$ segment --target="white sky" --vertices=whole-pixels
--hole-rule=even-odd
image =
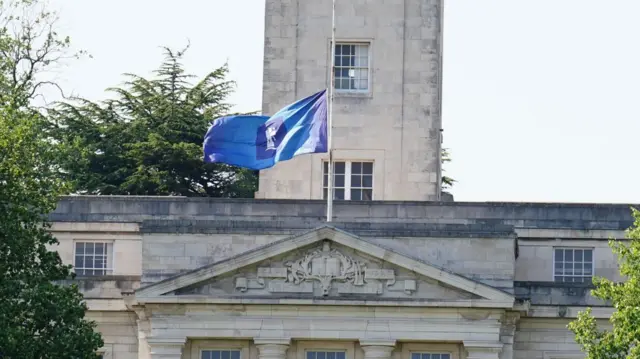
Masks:
[[[640,152],[635,142],[640,134],[640,121],[637,108],[640,92],[640,51],[638,47],[640,0],[613,0],[606,2],[591,0],[445,0],[444,93],[443,123],[445,143],[454,157],[445,172],[458,180],[452,191],[457,201],[615,202],[640,203]],[[191,48],[185,61],[187,70],[197,75],[203,75],[228,60],[232,77],[239,85],[232,101],[240,111],[260,110],[261,104],[264,0],[93,0],[50,0],[52,7],[60,11],[62,32],[71,36],[73,44],[90,52],[94,58],[74,62],[57,75],[67,90],[93,100],[105,98],[105,88],[121,84],[125,72],[147,75],[162,61],[160,46],[180,48],[190,40]]]

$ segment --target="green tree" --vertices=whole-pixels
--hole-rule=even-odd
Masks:
[[[165,58],[152,79],[126,73],[127,80],[122,86],[109,89],[116,97],[97,103],[82,99],[60,104],[55,111],[50,112],[54,125],[55,138],[71,150],[60,161],[77,193],[100,195],[172,195],[226,197],[252,197],[257,185],[257,176],[256,172],[225,165],[204,163],[202,151],[203,138],[210,123],[216,118],[230,113],[230,106],[226,101],[233,89],[234,83],[225,79],[229,70],[226,65],[216,69],[194,84],[189,83],[194,76],[186,73],[181,62],[186,50],[175,52],[165,47]]]
[[[575,333],[576,342],[580,344],[588,359],[595,359],[610,358],[615,359],[630,358],[640,358],[640,217],[640,212],[633,208],[634,225],[628,229],[626,235],[629,243],[613,240],[609,241],[610,247],[618,257],[620,272],[627,281],[619,283],[603,278],[594,278],[594,284],[597,288],[592,291],[593,296],[611,304],[616,310],[609,320],[612,326],[611,330],[599,328],[596,320],[591,313],[591,308],[578,314],[577,319],[569,324],[569,329]]]
[[[64,183],[58,179],[55,168],[50,165],[55,158],[55,148],[47,141],[42,132],[43,120],[38,113],[28,113],[7,107],[0,107],[0,214],[0,324],[0,357],[22,359],[73,358],[91,358],[103,344],[100,334],[94,331],[95,323],[85,320],[86,306],[83,302],[83,297],[76,286],[60,286],[54,282],[72,278],[71,267],[63,265],[57,252],[50,251],[47,247],[58,243],[48,230],[46,214],[55,208],[59,194],[65,190]]]
[[[95,351],[103,345],[101,336],[94,331],[95,323],[85,320],[86,307],[76,286],[61,286],[54,283],[74,277],[69,266],[63,265],[57,253],[47,249],[58,242],[48,231],[47,213],[56,207],[58,195],[65,192],[65,183],[61,181],[53,162],[57,148],[47,137],[45,120],[40,112],[32,106],[32,102],[44,85],[50,84],[41,75],[50,67],[63,60],[69,39],[61,39],[54,31],[55,14],[47,11],[38,1],[0,1],[0,357],[7,358],[41,359],[52,358],[95,358]]]

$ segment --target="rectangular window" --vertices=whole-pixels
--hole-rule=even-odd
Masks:
[[[201,350],[201,359],[240,359],[240,350]]]
[[[75,242],[75,246],[74,265],[76,274],[82,276],[91,276],[108,275],[112,274],[113,244],[109,242]]]
[[[593,249],[589,248],[554,248],[554,282],[569,282],[588,283],[592,281],[593,273]]]
[[[373,199],[373,162],[338,161],[334,161],[333,172],[333,187],[334,199],[341,200],[356,200],[369,201]],[[327,199],[328,183],[328,161],[323,162],[323,198]]]
[[[369,81],[370,77],[369,70],[369,43],[336,43],[335,49],[334,85],[335,91],[360,92],[367,92],[369,89]]]
[[[346,357],[346,352],[344,351],[307,351],[306,354],[306,359],[345,359]]]
[[[411,354],[411,359],[451,359],[451,355],[448,353],[424,353],[414,352],[412,353]]]

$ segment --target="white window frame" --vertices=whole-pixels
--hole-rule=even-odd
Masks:
[[[204,339],[200,340],[196,339],[191,342],[190,358],[202,359],[202,351],[240,351],[240,359],[245,359],[250,358],[250,351],[249,353],[250,342],[245,340],[210,340]]]
[[[579,282],[556,282],[555,277],[557,276],[574,278],[579,277],[586,278],[588,277],[592,279],[595,275],[595,247],[584,247],[562,246],[555,246],[551,248],[553,249],[552,259],[552,281],[558,283],[591,283],[591,280],[587,281]],[[556,275],[556,267],[555,269],[556,261],[556,250],[591,250],[591,264],[592,266],[591,271],[591,275],[587,276],[587,275],[578,276],[574,275],[571,276],[562,274],[563,275]],[[564,263],[564,257],[563,260]]]
[[[330,70],[329,78],[330,84],[334,89],[337,94],[367,94],[371,92],[372,83],[371,78],[372,80],[372,45],[371,41],[355,40],[352,41],[348,40],[336,40],[334,44],[329,43],[335,47],[333,49],[330,47],[330,58],[330,63],[334,65]],[[367,89],[341,89],[337,87],[333,81],[335,81],[335,75],[334,70],[337,68],[346,68],[342,66],[338,67],[335,60],[335,48],[339,45],[367,46],[367,64],[366,68],[361,66],[359,67],[347,67],[356,70],[362,70],[366,69],[367,75]],[[331,58],[331,54],[334,54],[334,58]]]
[[[306,341],[301,341],[297,343],[297,359],[306,359],[306,355],[307,351],[324,352],[338,352],[340,351],[345,352],[345,359],[354,359],[355,347],[355,342],[335,342],[328,344],[329,343]]]
[[[112,275],[115,271],[115,245],[114,241],[102,240],[93,240],[77,239],[73,241],[73,269],[75,273],[79,276],[84,277],[96,277]],[[106,254],[105,258],[106,258],[105,268],[89,268],[85,266],[77,269],[84,270],[105,270],[105,275],[87,274],[81,274],[76,271],[76,259],[77,253],[76,251],[78,243],[96,243],[105,244]]]
[[[216,351],[221,352],[226,351],[231,352],[235,351],[239,352],[239,359],[243,359],[243,349],[241,348],[225,348],[219,347],[221,348],[212,347],[208,347],[204,346],[206,347],[201,347],[199,350],[199,355],[196,359],[202,359],[203,352],[206,351]]]
[[[461,356],[461,346],[454,344],[443,344],[411,343],[406,343],[402,345],[402,359],[412,359],[412,353],[429,354],[449,354],[450,359],[459,359]]]
[[[345,192],[344,200],[351,200],[351,189],[371,189],[371,201],[375,201],[375,161],[371,160],[333,160],[334,163],[339,162],[345,162],[345,172],[344,174],[345,178],[344,187],[338,187],[338,188],[342,189],[343,188]],[[371,187],[357,187],[353,188],[351,185],[351,169],[353,163],[370,163],[372,164],[371,179],[372,177]],[[324,191],[327,190],[327,196],[331,194],[328,193],[328,185],[326,188],[324,184],[325,169],[325,163],[330,162],[327,160],[322,160],[322,191],[321,195],[323,200],[327,200],[324,196]],[[332,182],[332,188],[334,191],[337,187],[335,187],[335,182]],[[335,176],[335,171],[332,171],[332,175]],[[328,178],[328,182],[332,180],[331,178]]]

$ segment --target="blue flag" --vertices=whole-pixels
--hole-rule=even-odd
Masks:
[[[205,163],[223,163],[255,170],[270,168],[279,162],[289,160],[298,155],[327,152],[327,102],[326,89],[285,107],[272,116],[246,115],[229,116],[216,119],[206,133],[203,146]]]

